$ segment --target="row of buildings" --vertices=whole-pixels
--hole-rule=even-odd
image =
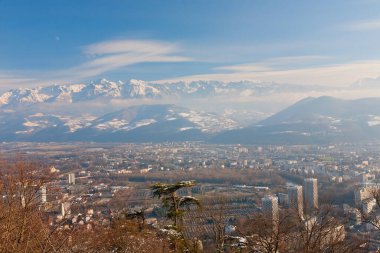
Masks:
[[[288,199],[289,207],[295,210],[301,219],[303,219],[304,213],[304,205],[307,211],[310,211],[318,208],[318,184],[317,179],[313,178],[306,178],[304,181],[304,186],[297,185],[293,186],[288,189]],[[279,204],[278,197],[269,195],[262,198],[262,212],[271,215],[273,220],[279,220]]]

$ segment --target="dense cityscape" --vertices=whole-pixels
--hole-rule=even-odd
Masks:
[[[181,213],[181,231],[186,241],[198,240],[199,247],[207,249],[222,247],[232,250],[257,250],[264,253],[265,245],[258,240],[252,240],[251,235],[267,238],[258,231],[253,232],[246,226],[260,217],[261,221],[269,218],[273,226],[267,224],[266,229],[272,227],[273,231],[281,231],[282,222],[291,220],[288,216],[293,213],[310,232],[311,226],[324,225],[329,232],[323,232],[323,237],[319,243],[320,250],[325,250],[333,245],[349,240],[352,244],[353,238],[358,241],[357,252],[368,250],[375,252],[380,246],[380,236],[378,216],[379,207],[379,194],[377,180],[380,168],[380,153],[377,143],[359,146],[347,144],[324,146],[305,145],[291,146],[265,146],[213,145],[197,142],[145,144],[53,143],[2,143],[3,158],[10,161],[21,158],[47,168],[53,178],[41,186],[36,195],[42,213],[46,214],[52,225],[68,230],[80,227],[90,230],[95,226],[109,227],[120,215],[142,212],[144,218],[143,225],[159,231],[171,223],[159,198],[154,198],[152,188],[156,184],[175,184],[179,182],[197,182],[189,187],[178,187],[177,192],[178,196],[198,199],[202,205],[201,209],[192,207]],[[334,219],[332,227],[323,224],[326,213],[335,213],[329,218]],[[224,233],[222,242],[216,238],[218,233]],[[290,229],[296,234],[302,232]]]

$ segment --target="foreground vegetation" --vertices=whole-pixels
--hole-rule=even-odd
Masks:
[[[224,211],[223,201],[219,201],[217,205],[203,207],[202,203],[197,199],[190,196],[181,196],[177,194],[178,189],[195,187],[195,181],[182,181],[171,184],[157,183],[151,186],[153,197],[157,197],[160,201],[162,210],[164,214],[162,221],[156,226],[147,225],[145,221],[145,210],[117,210],[107,224],[91,223],[84,226],[74,226],[63,218],[60,222],[56,222],[40,203],[41,188],[49,185],[54,181],[54,177],[49,171],[34,164],[22,162],[9,163],[1,162],[0,189],[2,197],[0,204],[0,252],[139,252],[268,252],[302,252],[306,253],[331,252],[365,252],[366,238],[353,238],[341,233],[348,222],[339,216],[331,205],[325,205],[312,214],[308,214],[304,217],[300,217],[290,210],[280,213],[279,220],[274,220],[266,214],[257,213],[250,217],[238,219],[233,221],[237,229],[229,231],[230,221]],[[206,238],[201,234],[189,238],[186,234],[187,224],[183,218],[186,213],[196,213],[197,217],[203,215],[208,217],[207,223],[212,227],[214,237]],[[59,199],[59,189],[56,194]]]

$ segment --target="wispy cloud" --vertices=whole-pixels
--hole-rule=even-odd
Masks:
[[[179,55],[180,50],[178,46],[173,44],[155,41],[143,40],[116,40],[112,41],[101,42],[84,47],[83,53],[89,57],[89,60],[78,66],[71,68],[69,71],[80,78],[87,78],[103,74],[113,70],[119,69],[123,67],[140,63],[153,62],[184,62],[191,61],[189,57],[184,57]]]
[[[30,83],[34,83],[36,80],[37,79],[24,77],[20,75],[11,74],[7,73],[1,73],[1,70],[0,72],[0,92],[2,92],[4,91],[10,87],[14,87],[25,86],[25,84]]]
[[[274,66],[283,65],[306,64],[315,63],[319,63],[323,61],[330,60],[333,58],[329,56],[317,55],[301,55],[299,56],[294,56],[280,57],[270,58],[263,61],[263,63]]]
[[[97,55],[114,54],[127,53],[134,52],[132,53],[153,54],[170,54],[174,52],[178,52],[179,50],[178,46],[174,44],[166,43],[157,41],[143,40],[110,40],[112,41],[107,41],[93,44],[85,46],[83,52],[88,55]]]
[[[79,82],[87,78],[93,78],[122,68],[128,66],[141,63],[162,62],[187,62],[193,60],[187,57],[181,56],[181,49],[177,44],[159,41],[149,40],[113,40],[100,42],[82,47],[82,53],[86,58],[85,62],[67,69],[60,69],[42,74],[38,72],[33,73],[29,72],[31,77],[26,77],[17,71],[11,74],[0,74],[0,91],[3,86],[3,89],[13,87],[23,87],[39,85],[44,85],[54,83]]]
[[[334,64],[327,64],[310,67],[300,67],[291,69],[283,68],[274,68],[265,63],[265,61],[261,62],[243,65],[239,65],[220,67],[214,73],[179,77],[175,79],[188,81],[203,80],[238,81],[241,80],[254,80],[292,84],[303,85],[321,85],[328,86],[347,87],[357,80],[364,78],[375,78],[380,76],[380,60],[373,61],[357,61],[348,63]],[[161,80],[161,82],[174,81],[173,80]]]
[[[230,66],[225,66],[214,68],[220,70],[225,70],[235,72],[260,72],[273,71],[281,67],[290,68],[297,66],[309,64],[313,64],[320,63],[327,60],[331,60],[331,57],[326,56],[310,55],[305,55],[301,56],[297,56],[281,57],[270,58],[257,62],[247,64],[243,64]]]
[[[184,76],[171,79],[160,80],[159,82],[178,81],[218,80],[225,81],[256,80],[262,81],[303,85],[319,85],[343,87],[347,87],[359,79],[368,78],[375,78],[380,76],[380,60],[372,60],[356,61],[345,63],[331,63],[332,58],[328,56],[314,55],[301,55],[295,56],[269,58],[256,62],[241,64],[220,66],[210,70],[204,74]],[[77,82],[107,74],[130,65],[151,62],[185,62],[194,60],[183,56],[182,48],[174,43],[150,40],[111,40],[84,46],[81,51],[85,59],[82,63],[67,69],[56,70],[49,73],[33,73],[27,77],[18,73],[0,74],[0,87],[21,87],[58,83]],[[44,75],[45,79],[37,78]]]
[[[338,27],[342,30],[349,31],[353,31],[360,32],[367,31],[380,30],[380,19],[372,19],[370,20],[362,20],[341,25]]]

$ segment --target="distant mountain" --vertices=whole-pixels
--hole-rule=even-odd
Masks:
[[[284,89],[280,85],[273,83],[256,82],[246,81],[226,83],[215,81],[179,82],[167,83],[163,84],[159,83],[151,83],[133,79],[128,82],[124,82],[120,81],[116,82],[109,81],[105,79],[85,84],[50,85],[45,87],[13,89],[0,95],[0,108],[10,108],[19,107],[25,105],[32,105],[44,103],[74,103],[99,99],[107,100],[114,99],[134,100],[139,99],[152,99],[175,98],[180,98],[184,97],[189,98],[236,94],[253,94],[270,93],[277,89]]]
[[[205,140],[219,132],[227,130],[234,129],[239,127],[238,123],[231,119],[210,113],[200,112],[172,105],[143,105],[141,106],[134,106],[114,112],[108,113],[100,117],[95,117],[91,115],[84,115],[77,117],[65,115],[47,114],[40,113],[30,114],[24,112],[5,111],[0,114],[0,141],[91,141],[136,142],[178,141],[199,140]]]
[[[355,100],[343,100],[330,97],[321,97],[317,98],[307,98],[302,100],[280,112],[262,121],[256,125],[240,129],[225,132],[218,135],[212,139],[213,142],[222,143],[270,144],[311,144],[341,142],[355,142],[380,140],[380,98],[370,98]]]
[[[114,82],[102,79],[86,84],[70,84],[31,88],[14,89],[0,95],[0,141],[99,141],[144,142],[201,140],[223,143],[270,144],[298,144],[365,141],[380,139],[380,98],[371,98],[355,100],[343,100],[330,97],[306,98],[273,115],[270,111],[263,111],[263,107],[269,107],[279,101],[270,102],[265,100],[273,94],[280,95],[303,91],[306,87],[273,83],[245,81],[235,82],[204,81],[161,83],[147,82],[133,79],[128,82]],[[364,85],[369,80],[363,80],[355,85]],[[322,87],[313,87],[314,92]],[[173,105],[174,103],[181,104],[186,106]]]
[[[110,81],[103,79],[88,83],[70,84],[56,84],[42,87],[13,89],[0,94],[0,112],[6,110],[12,110],[16,113],[27,111],[31,114],[42,113],[71,116],[80,116],[80,114],[91,114],[97,117],[132,105],[151,104],[179,104],[188,108],[198,110],[205,110],[217,113],[233,119],[246,126],[263,119],[284,107],[283,102],[264,104],[255,99],[283,92],[285,93],[304,90],[301,86],[279,84],[271,82],[251,81],[224,82],[216,81],[197,81],[187,82],[183,81],[163,83],[142,81],[133,79],[129,81]],[[256,100],[256,103],[247,103],[238,101]]]
[[[169,90],[161,89],[146,84],[142,81],[132,80],[127,84],[120,81],[118,82],[112,82],[102,78],[101,80],[87,84],[55,85],[28,89],[28,88],[13,89],[5,93],[0,96],[0,106],[5,107],[14,107],[22,105],[28,105],[40,103],[50,103],[59,102],[72,103],[97,99],[102,98],[106,98],[110,99],[115,98],[123,98],[127,99],[136,98],[157,98],[169,93]]]

